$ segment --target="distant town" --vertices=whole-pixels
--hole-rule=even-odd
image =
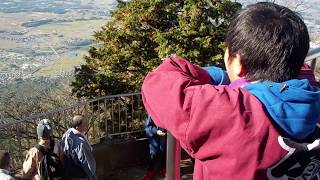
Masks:
[[[58,1],[43,0],[21,1],[4,0],[0,2],[0,88],[11,83],[22,81],[29,78],[38,78],[43,76],[58,77],[71,75],[73,71],[73,67],[83,63],[82,58],[93,43],[92,37],[93,33],[103,26],[110,17],[110,13],[116,6],[115,0],[80,0]]]

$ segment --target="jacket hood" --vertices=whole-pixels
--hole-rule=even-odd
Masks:
[[[259,99],[262,103],[272,119],[289,137],[295,139],[300,140],[304,139],[315,130],[316,124],[320,119],[320,89],[314,86],[311,86],[308,80],[305,79],[301,80],[290,80],[282,83],[266,82],[268,81],[254,83],[244,86],[248,91]]]

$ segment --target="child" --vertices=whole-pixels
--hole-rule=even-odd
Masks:
[[[221,73],[215,73],[215,69],[202,69],[181,58],[172,56],[167,58],[155,71],[148,74],[142,87],[142,94],[145,107],[154,120],[155,124],[170,131],[180,142],[181,146],[196,160],[194,170],[194,179],[221,179],[225,180],[252,179],[260,180],[267,179],[314,179],[319,172],[320,163],[319,152],[319,130],[316,125],[320,117],[320,89],[312,85],[305,79],[296,79],[302,67],[309,48],[309,37],[307,28],[299,16],[287,8],[270,2],[264,2],[251,5],[237,13],[232,20],[227,33],[225,42],[227,46],[224,59],[228,75],[231,81],[230,85],[218,85]]]
[[[154,176],[156,163],[160,160],[160,173],[162,177],[166,177],[166,135],[165,130],[162,129],[157,127],[152,120],[150,116],[148,116],[145,122],[146,125],[145,128],[146,133],[149,138],[149,139],[150,160],[147,171],[145,175],[144,180],[151,180],[153,175]]]

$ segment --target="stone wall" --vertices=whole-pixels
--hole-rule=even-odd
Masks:
[[[116,143],[110,143],[104,142],[97,144],[93,146],[93,152],[96,160],[97,166],[97,175],[99,179],[103,179],[112,175],[117,169],[121,169],[132,166],[142,166],[147,164],[149,156],[148,139],[142,139],[140,140],[135,140]]]

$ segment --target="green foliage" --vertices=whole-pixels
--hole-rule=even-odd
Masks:
[[[87,63],[76,69],[75,80],[72,84],[73,88],[73,93],[78,97],[91,97],[122,93],[135,92],[140,90],[143,79],[147,72],[159,65],[164,57],[170,54],[174,54],[184,57],[200,66],[217,65],[222,65],[223,50],[224,48],[223,44],[225,33],[231,17],[241,6],[239,3],[227,0],[132,0],[127,3],[120,3],[117,10],[112,13],[112,19],[98,31],[93,34],[96,45],[89,50],[89,55],[85,57]]]

